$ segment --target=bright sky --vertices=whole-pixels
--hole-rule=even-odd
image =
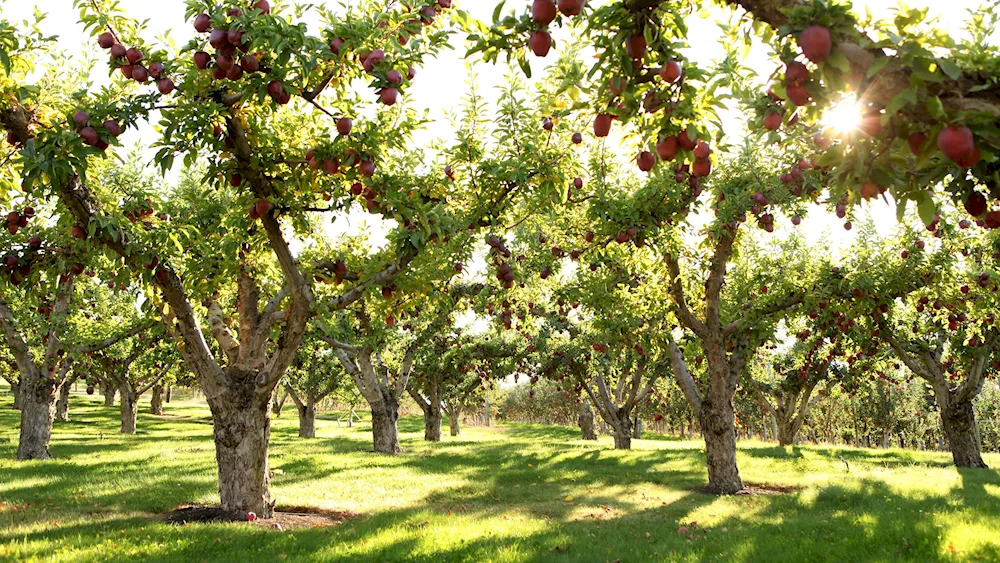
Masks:
[[[462,59],[464,49],[460,42],[464,36],[457,34],[455,50],[445,50],[440,57],[419,70],[417,79],[405,96],[412,107],[429,109],[431,118],[438,123],[421,134],[417,141],[427,146],[433,139],[448,135],[447,112],[461,106],[461,98],[467,91],[468,69]],[[8,0],[2,7],[4,17],[14,20],[29,18],[36,8],[50,15],[42,25],[44,33],[59,36],[62,47],[71,52],[78,52],[79,46],[92,41],[77,22],[78,15],[72,8],[72,0]],[[184,0],[120,0],[122,6],[137,19],[148,21],[150,39],[168,33],[179,44],[187,41],[194,33],[191,23],[184,20]],[[702,19],[695,15],[689,18],[689,42],[692,46],[685,58],[696,63],[707,63],[723,54],[718,42],[719,34],[713,19]],[[931,15],[940,17],[942,26],[959,35],[968,10],[981,4],[980,0],[909,0],[908,5],[929,9]],[[849,245],[856,231],[845,231],[840,220],[828,214],[814,213],[802,225],[811,240],[835,240],[839,249]],[[488,96],[503,79],[507,67],[480,64],[475,67],[481,92]],[[454,5],[487,22],[496,4],[495,0],[457,0]],[[882,0],[859,0],[854,2],[855,9],[862,14],[867,7],[876,19],[890,16],[895,3]],[[758,48],[752,52],[749,63],[761,76],[768,76],[774,69],[774,64],[768,60],[766,48]],[[871,209],[877,223],[885,230],[891,230],[895,223],[895,210],[884,204],[874,204]],[[140,131],[127,133],[126,142],[149,141],[154,134],[149,127]],[[547,59],[531,58],[535,76],[542,75],[545,63],[555,59],[551,53]],[[530,5],[529,0],[507,0],[505,10],[522,9]],[[726,115],[725,122],[734,123],[732,130],[739,130],[735,114]],[[726,17],[727,10],[714,9],[713,17]],[[317,4],[336,6],[334,2],[318,0]],[[350,223],[355,229],[359,223],[352,216]],[[272,0],[275,6],[284,2]]]

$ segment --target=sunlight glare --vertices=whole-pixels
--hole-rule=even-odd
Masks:
[[[844,99],[826,111],[822,121],[825,127],[834,129],[841,134],[856,130],[861,123],[862,117],[861,107],[857,102],[855,96],[851,96]]]

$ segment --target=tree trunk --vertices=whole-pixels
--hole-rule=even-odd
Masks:
[[[162,416],[164,414],[163,407],[163,401],[164,389],[162,385],[155,385],[152,390],[151,403],[150,401],[151,414],[158,416]]]
[[[394,454],[403,453],[398,438],[398,430],[397,426],[398,416],[398,401],[389,390],[380,390],[381,400],[371,405],[374,449],[376,453]]]
[[[299,418],[299,436],[306,438],[314,438],[316,435],[315,427],[316,409],[316,404],[307,401],[300,405],[296,405]]]
[[[614,448],[622,450],[631,450],[631,439],[632,439],[630,426],[627,422],[618,425],[614,427]]]
[[[353,421],[355,417],[355,411],[353,407],[351,407],[349,411],[349,416],[347,426],[349,428],[353,428]]]
[[[633,435],[632,435],[634,439],[642,439],[643,427],[641,419],[637,416],[634,423],[633,431]]]
[[[282,410],[288,395],[286,392],[283,396],[280,390],[276,390],[273,397],[272,396],[271,405],[272,413],[275,418],[280,418]]]
[[[777,438],[780,446],[788,446],[794,444],[798,429],[791,420],[779,420],[777,423]]]
[[[708,490],[718,494],[734,494],[744,488],[739,473],[736,460],[736,442],[735,421],[731,396],[728,400],[713,402],[707,399],[703,404],[701,425],[705,440],[707,463],[709,478]]]
[[[46,459],[51,459],[49,448],[55,411],[55,401],[56,389],[53,380],[36,376],[25,376],[22,372],[21,379],[21,408],[19,444],[16,456],[17,460]]]
[[[942,425],[956,467],[971,468],[988,468],[982,458],[980,448],[975,435],[975,414],[971,401],[948,404],[948,407],[941,410]]]
[[[595,427],[595,416],[588,400],[584,400],[580,402],[578,421],[580,427],[583,440],[597,440],[598,438]]]
[[[55,419],[61,421],[65,422],[69,421],[68,409],[69,405],[70,388],[70,384],[67,382],[60,386],[58,397],[56,404],[56,412]]]
[[[165,402],[169,403],[171,402],[172,394],[172,386],[167,386],[166,393],[166,398]]]
[[[121,418],[120,433],[125,434],[135,434],[136,430],[137,408],[138,398],[133,390],[127,384],[120,387],[120,398]]]
[[[432,399],[424,409],[424,414],[425,432],[424,437],[425,441],[440,442],[441,440],[442,412],[441,405]]]
[[[13,397],[13,403],[12,407],[17,410],[20,410],[22,401],[21,392],[20,394],[21,385],[19,380],[17,381],[10,382],[11,388],[11,393]]]
[[[111,385],[106,383],[102,383],[102,392],[104,396],[105,401],[104,402],[105,406],[110,407],[114,405],[116,391],[117,391],[115,387]]]
[[[450,435],[454,437],[460,435],[460,417],[462,409],[458,406],[452,406],[448,408],[449,422]]]
[[[269,410],[271,396],[255,391],[253,379],[240,386],[237,382],[243,378],[233,378],[234,384],[223,393],[208,400],[213,417],[213,426],[218,470],[220,499],[223,509],[242,519],[249,511],[262,518],[270,518],[274,512],[270,494],[270,473],[268,463],[270,428]]]

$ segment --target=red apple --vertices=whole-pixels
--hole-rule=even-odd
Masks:
[[[571,140],[572,144],[581,144],[583,139],[582,134],[578,132],[577,132],[572,135]]]
[[[782,123],[782,115],[777,112],[769,112],[763,119],[763,124],[764,128],[770,131],[774,131],[779,129]]]
[[[680,145],[684,150],[692,150],[695,148],[698,141],[697,137],[691,139],[688,134],[687,129],[685,129],[679,134],[677,138]]]
[[[964,207],[969,214],[974,217],[980,217],[986,212],[988,205],[986,197],[980,193],[973,191],[967,197],[964,202]]]
[[[388,87],[383,89],[380,93],[380,101],[385,105],[390,106],[394,105],[397,101],[399,92],[396,88],[392,87]]]
[[[193,58],[195,64],[198,69],[203,70],[207,68],[211,60],[211,56],[207,52],[199,51],[194,54]]]
[[[99,140],[99,136],[96,130],[92,127],[88,127],[82,128],[78,135],[82,138],[85,143],[92,146],[97,145]]]
[[[202,13],[197,16],[194,21],[194,26],[197,32],[202,33],[209,31],[211,28],[211,20],[210,16],[206,13]]]
[[[271,203],[265,199],[259,199],[254,206],[254,207],[259,217],[264,217],[271,211],[272,207]]]
[[[141,61],[143,57],[143,53],[138,49],[134,47],[127,49],[126,58],[130,64],[136,64]]]
[[[114,137],[118,137],[121,133],[121,128],[117,121],[112,119],[108,119],[103,123],[103,127],[107,130],[110,135]]]
[[[679,150],[679,142],[677,136],[666,136],[660,143],[656,145],[656,151],[662,161],[670,161],[674,159]]]
[[[337,120],[336,125],[337,130],[340,135],[347,135],[351,132],[353,125],[353,121],[349,118],[344,117]]]
[[[560,12],[567,16],[575,16],[581,13],[586,0],[558,0],[558,8]]]
[[[157,87],[159,92],[164,95],[168,95],[172,93],[175,89],[175,85],[173,81],[169,78],[165,78],[157,81]]]
[[[551,35],[545,29],[540,29],[531,33],[529,37],[529,47],[536,56],[541,57],[545,57],[549,53],[552,43]]]
[[[950,160],[956,163],[963,159],[968,158],[973,151],[975,146],[973,135],[970,129],[963,125],[956,124],[948,126],[941,130],[937,138],[938,149]]]
[[[100,34],[98,38],[98,43],[101,48],[106,49],[110,49],[116,42],[113,34],[109,32],[105,32]]]
[[[712,152],[707,142],[701,141],[696,146],[693,151],[694,157],[698,160],[703,160],[708,158]]]
[[[532,6],[532,16],[535,22],[540,26],[546,26],[554,20],[556,16],[556,3],[552,0],[534,0]]]
[[[927,136],[925,132],[915,132],[908,136],[907,142],[911,153],[915,156],[919,155],[920,150],[926,140]]]
[[[673,83],[681,76],[682,70],[680,64],[676,61],[670,61],[665,64],[660,73],[661,78],[668,83]]]
[[[634,61],[641,61],[645,55],[647,47],[647,43],[643,34],[639,33],[627,38],[625,42],[625,50],[628,57]]]
[[[269,4],[268,0],[258,0],[253,4],[253,8],[260,10],[262,14],[270,14],[271,8],[270,4]]]
[[[593,127],[595,136],[598,137],[608,137],[612,123],[613,116],[609,114],[599,114],[595,119]]]
[[[811,97],[807,90],[803,87],[794,85],[786,87],[786,92],[790,101],[797,106],[805,106],[810,102]]]
[[[652,170],[656,163],[656,155],[648,151],[641,151],[637,158],[637,164],[640,170],[644,172],[648,172]]]
[[[403,77],[400,71],[394,69],[386,72],[386,80],[391,83],[395,84],[399,84],[403,82]]]
[[[800,47],[804,55],[811,61],[818,64],[827,60],[831,52],[832,44],[830,32],[828,28],[818,25],[813,25],[803,30],[800,34],[798,41]]]

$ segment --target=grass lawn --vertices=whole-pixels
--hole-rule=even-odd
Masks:
[[[143,402],[136,436],[118,435],[118,407],[104,407],[100,397],[74,396],[70,423],[55,423],[51,462],[15,462],[18,418],[7,394],[0,398],[0,560],[111,561],[519,561],[873,561],[1000,560],[1000,474],[994,470],[955,470],[948,454],[887,450],[870,451],[828,447],[782,448],[760,442],[740,442],[739,459],[742,475],[749,483],[791,486],[795,491],[780,495],[713,497],[694,490],[705,483],[704,457],[698,441],[638,440],[630,452],[614,452],[610,439],[584,444],[573,429],[527,426],[464,430],[462,436],[434,444],[422,442],[422,420],[408,416],[399,421],[405,455],[392,457],[370,454],[370,428],[362,423],[349,430],[327,416],[317,421],[317,439],[298,439],[293,408],[273,424],[271,457],[274,493],[280,506],[304,505],[351,511],[358,516],[332,526],[280,531],[240,524],[171,525],[152,518],[186,503],[218,503],[208,408],[196,404],[168,403],[166,417],[152,417]],[[1000,454],[985,457],[992,467],[1000,466]],[[847,459],[852,469],[847,474],[839,455]]]

